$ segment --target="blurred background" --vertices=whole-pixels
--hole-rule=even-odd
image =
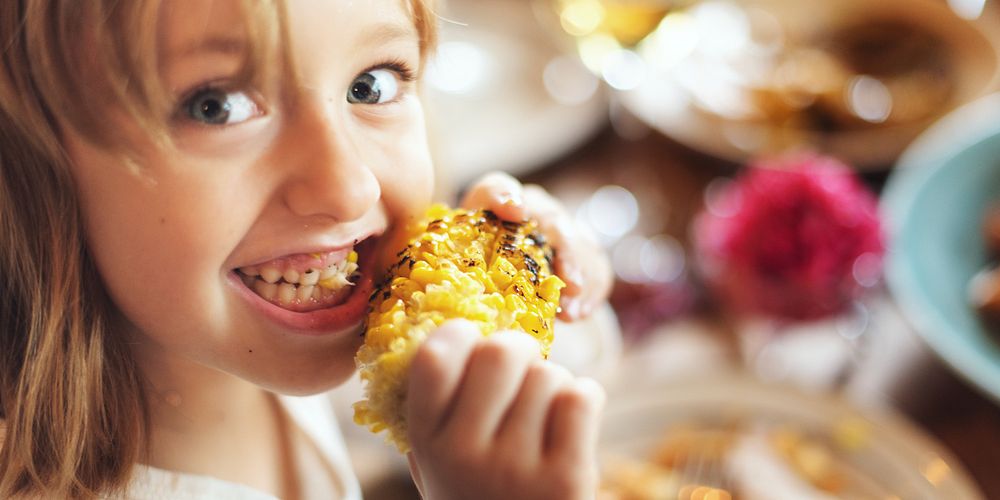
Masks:
[[[1000,313],[1000,281],[991,267],[1000,248],[1000,219],[992,208],[1000,196],[1000,8],[986,0],[439,0],[441,41],[423,84],[442,197],[451,201],[483,172],[502,170],[552,191],[607,250],[617,279],[610,305],[585,323],[558,326],[552,358],[579,373],[597,378],[610,392],[601,448],[604,499],[1000,498]],[[416,498],[403,461],[381,438],[346,423],[344,429],[368,498]],[[360,388],[341,389],[345,408],[359,397]]]

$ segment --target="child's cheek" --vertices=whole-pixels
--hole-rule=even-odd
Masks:
[[[422,109],[417,100],[413,99],[410,103],[399,103],[407,107],[404,120],[392,121],[370,136],[377,145],[373,152],[378,158],[368,162],[379,180],[383,193],[383,200],[392,212],[402,212],[411,218],[422,214],[433,198],[435,186],[435,175],[427,138]]]

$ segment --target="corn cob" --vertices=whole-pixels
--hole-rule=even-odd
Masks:
[[[490,211],[453,210],[441,205],[434,205],[405,248],[397,254],[397,260],[372,295],[365,340],[356,357],[367,399],[354,404],[354,421],[375,433],[388,430],[387,440],[396,444],[401,452],[408,451],[404,405],[406,398],[406,374],[417,348],[434,328],[449,319],[463,318],[476,324],[485,336],[498,330],[519,329],[533,336],[540,343],[542,355],[547,357],[553,336],[552,329],[563,282],[552,273],[552,253],[533,222],[517,223],[501,221]]]

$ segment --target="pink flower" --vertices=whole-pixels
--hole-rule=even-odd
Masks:
[[[759,161],[753,164],[734,181],[709,195],[706,208],[694,221],[693,232],[697,262],[707,283],[723,301],[742,311],[795,320],[813,319],[840,312],[867,288],[873,286],[880,278],[884,245],[875,196],[862,185],[850,169],[835,159],[816,155],[800,155]]]

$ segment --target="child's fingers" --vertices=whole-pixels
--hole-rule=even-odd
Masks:
[[[525,210],[522,184],[511,176],[501,172],[493,172],[485,176],[469,189],[461,203],[461,207],[476,209],[489,209],[498,215],[501,219],[513,221],[520,221],[525,219]]]
[[[505,455],[528,455],[540,458],[543,451],[547,419],[551,402],[556,394],[558,393],[573,380],[572,374],[565,368],[550,362],[538,361],[530,366],[515,400],[504,419],[497,433],[497,443]]]
[[[603,388],[596,382],[588,378],[579,378],[563,390],[552,400],[547,430],[546,449],[546,458],[567,467],[589,466],[595,458],[596,444],[600,414],[605,398]]]
[[[542,188],[536,185],[526,185],[524,189],[526,216],[538,221],[540,229],[556,250],[555,272],[568,285],[562,290],[560,319],[575,320],[588,316],[597,305],[607,297],[613,282],[610,266],[604,253],[594,237],[578,226],[573,218],[565,209],[561,203]]]
[[[443,423],[446,418],[450,403],[458,390],[468,359],[481,335],[477,327],[467,321],[457,320],[448,322],[436,329],[420,347],[415,355],[410,369],[408,391],[408,431],[411,442],[422,443],[431,437]]]
[[[536,340],[520,332],[502,332],[493,335],[479,343],[469,358],[468,365],[456,397],[454,411],[449,415],[441,433],[448,435],[447,441],[481,449],[491,441],[500,422],[515,397],[530,363],[540,357],[540,351]]]

